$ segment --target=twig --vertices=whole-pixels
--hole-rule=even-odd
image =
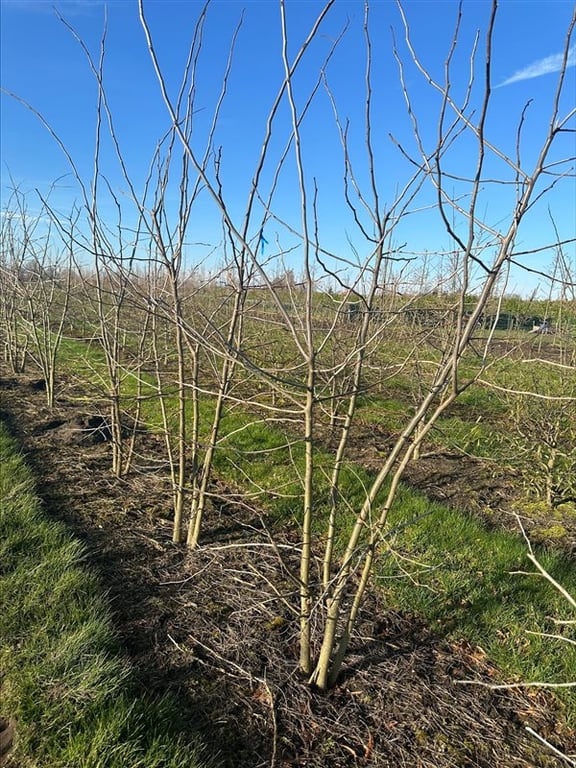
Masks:
[[[576,646],[576,640],[574,640],[564,636],[556,634],[539,632],[530,630],[526,630],[526,633],[537,636],[546,638],[559,640],[570,644]]]
[[[535,556],[531,552],[527,555],[530,560],[540,572],[542,576],[548,580],[572,606],[576,609],[576,600],[569,594],[567,590],[558,583],[540,564]]]
[[[479,680],[454,680],[453,683],[464,685],[475,685],[484,687],[493,690],[500,690],[524,688],[534,687],[551,688],[576,688],[576,682],[566,682],[556,683],[532,681],[533,682],[523,682],[503,684],[494,684]]]
[[[567,764],[572,766],[576,766],[576,760],[567,755],[563,753],[555,747],[549,742],[530,727],[526,725],[526,731],[528,732],[537,739],[544,745],[548,748],[558,757],[563,760],[567,762]]]

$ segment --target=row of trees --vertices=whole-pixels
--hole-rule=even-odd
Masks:
[[[293,454],[293,512],[300,529],[297,612],[300,626],[300,670],[322,691],[337,680],[375,563],[387,539],[389,518],[403,474],[437,423],[461,394],[487,375],[493,360],[494,327],[478,335],[478,321],[494,305],[496,319],[511,267],[519,262],[516,243],[525,220],[552,187],[571,182],[572,158],[555,149],[574,125],[575,109],[562,112],[575,17],[565,35],[563,59],[537,155],[530,164],[521,157],[523,114],[519,116],[514,157],[492,143],[488,128],[493,94],[491,60],[498,13],[495,1],[489,10],[482,50],[477,40],[470,52],[470,78],[464,95],[455,95],[450,82],[460,25],[459,14],[440,81],[419,58],[403,6],[398,6],[405,45],[391,44],[414,137],[409,147],[393,140],[407,167],[393,200],[384,193],[385,166],[375,160],[383,127],[373,125],[375,52],[369,4],[365,6],[363,29],[365,57],[363,155],[351,143],[349,128],[329,84],[329,63],[340,41],[332,43],[304,99],[295,93],[300,66],[320,37],[334,0],[322,6],[307,36],[298,44],[290,38],[285,3],[279,2],[283,75],[263,126],[261,149],[251,176],[243,209],[225,193],[225,154],[216,141],[221,111],[226,100],[239,28],[234,35],[208,129],[201,144],[195,129],[197,61],[202,57],[208,6],[199,14],[180,88],[171,96],[157,53],[141,0],[140,20],[170,125],[151,158],[144,184],[137,187],[126,165],[104,82],[105,34],[97,61],[70,26],[88,60],[97,88],[97,128],[93,178],[85,179],[57,134],[36,112],[68,159],[79,190],[79,203],[65,218],[42,196],[40,215],[28,216],[24,196],[16,189],[2,222],[0,318],[6,359],[15,371],[22,370],[28,355],[43,369],[49,405],[54,405],[58,348],[66,334],[97,340],[105,364],[96,373],[103,382],[112,437],[112,471],[118,476],[134,469],[135,427],[153,407],[154,425],[163,435],[173,499],[173,539],[193,548],[200,544],[219,453],[243,431],[256,425],[277,428],[285,438],[274,450]],[[340,143],[344,198],[363,250],[355,262],[325,247],[319,205],[322,188],[308,175],[305,159],[307,115],[322,88],[330,100]],[[417,382],[405,420],[360,500],[348,493],[342,476],[350,458],[350,438],[362,396],[371,390],[383,391],[401,376]],[[449,287],[448,321],[421,328],[401,320],[421,296],[427,254],[420,259],[399,245],[405,219],[418,215],[422,202],[431,200],[451,246],[448,271],[428,291]],[[210,279],[197,277],[207,265],[187,263],[188,242],[193,239],[193,213],[208,200],[217,212],[222,232],[218,253],[221,266]],[[413,101],[406,69],[409,65],[427,82],[436,99],[436,132],[431,145],[420,105]],[[300,224],[286,222],[275,195],[279,177],[290,163],[298,182]],[[548,275],[555,290],[562,286],[560,301],[574,298],[574,275],[561,243],[543,245],[557,249],[556,269]],[[515,189],[497,225],[483,218],[485,186]],[[115,195],[102,168],[105,130],[124,181],[124,200]],[[259,487],[247,477],[248,499],[287,496],[284,488]],[[553,364],[570,380],[576,367],[569,344]],[[286,109],[291,117],[280,154],[272,138]],[[342,322],[352,301],[362,307],[353,323]],[[118,211],[114,223],[102,213],[104,198]],[[286,263],[294,248],[300,267],[297,278]],[[266,243],[263,232],[273,226],[279,230],[274,244]],[[332,448],[328,468],[325,460],[327,424]],[[567,406],[574,401],[573,386],[561,403]],[[472,160],[462,168],[461,145]],[[313,642],[312,627],[320,627],[319,644]],[[232,413],[243,416],[229,428]],[[545,494],[553,502],[552,480]]]

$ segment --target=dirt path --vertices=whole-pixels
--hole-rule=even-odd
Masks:
[[[288,608],[294,597],[294,586],[269,544],[264,519],[229,496],[228,502],[210,511],[204,546],[192,554],[172,544],[166,477],[151,461],[137,463],[138,471],[121,480],[110,476],[108,445],[88,421],[97,414],[77,405],[82,396],[70,382],[63,387],[56,410],[48,412],[40,383],[28,378],[3,377],[0,389],[0,413],[20,440],[38,479],[39,491],[50,514],[61,519],[82,539],[110,597],[122,643],[139,673],[142,687],[159,692],[176,690],[189,716],[203,727],[207,741],[219,750],[218,764],[225,768],[370,766],[424,768],[551,768],[559,763],[524,730],[525,723],[568,749],[576,749],[573,733],[557,732],[560,726],[546,696],[535,691],[506,693],[456,684],[464,677],[492,679],[494,671],[477,648],[446,643],[415,616],[388,612],[376,594],[367,599],[341,682],[328,695],[316,695],[296,673],[298,624]],[[286,530],[280,542],[288,562],[297,534]],[[149,457],[154,451],[154,437],[143,433],[139,449]]]

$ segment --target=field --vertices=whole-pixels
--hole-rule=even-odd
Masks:
[[[331,310],[335,299],[319,294],[314,303],[314,419],[307,419],[306,356],[301,354],[298,321],[307,314],[297,292],[277,293],[294,316],[286,317],[258,293],[245,296],[241,342],[226,337],[233,319],[234,292],[191,290],[183,304],[186,354],[179,356],[180,338],[168,312],[147,309],[138,296],[122,307],[117,326],[99,324],[97,310],[72,295],[56,360],[53,399],[33,341],[25,371],[2,370],[2,417],[24,448],[47,512],[80,539],[107,595],[122,653],[135,671],[137,689],[175,697],[211,752],[221,766],[555,766],[559,756],[576,753],[576,707],[567,684],[576,679],[572,604],[528,561],[529,546],[546,573],[574,595],[576,545],[574,320],[561,302],[544,309],[555,320],[552,333],[478,325],[458,369],[458,398],[438,397],[439,413],[413,442],[397,488],[394,472],[401,455],[375,493],[362,530],[377,532],[354,550],[361,559],[373,546],[375,555],[340,673],[325,693],[310,685],[302,671],[302,557],[307,505],[312,508],[307,598],[315,596],[307,625],[313,658],[321,651],[325,600],[368,494],[453,346],[454,325],[437,303],[412,301],[409,315],[390,305],[369,317],[361,339],[362,318]],[[185,532],[203,493],[199,543],[185,547]],[[336,486],[332,480],[351,395],[356,397]],[[349,573],[345,606],[350,605],[362,576],[358,565]],[[358,349],[364,351],[361,381],[353,381]],[[534,681],[560,687],[493,687]],[[544,307],[522,306],[523,316],[543,315]],[[332,545],[328,582],[324,582],[327,542]],[[382,526],[377,523],[378,510],[389,506]],[[111,320],[113,302],[100,314]],[[31,724],[21,712],[22,732]]]
[[[423,3],[252,3],[234,19],[226,3],[149,3],[139,0],[104,14],[100,36],[92,2],[53,19],[76,53],[72,55],[47,19],[11,6],[4,15],[22,37],[9,54],[15,85],[1,89],[12,124],[1,135],[11,146],[0,209],[0,440],[3,453],[0,531],[0,763],[3,768],[357,768],[548,768],[576,764],[576,282],[574,251],[574,9],[548,3],[545,20],[552,56],[521,62],[536,46],[510,46],[521,10],[492,3],[455,4],[450,15]],[[31,40],[45,49],[50,68],[21,53]],[[531,12],[521,15],[539,43],[543,27]]]
[[[184,734],[182,701],[172,696],[158,696],[143,690],[137,669],[129,663],[119,644],[114,618],[95,569],[85,563],[89,558],[84,548],[54,516],[55,508],[45,509],[36,494],[34,479],[4,423],[0,423],[0,494],[2,499],[0,597],[3,606],[0,621],[2,679],[1,683],[0,762],[3,766],[43,765],[48,766],[140,766],[182,768],[206,768],[199,739],[188,721]]]

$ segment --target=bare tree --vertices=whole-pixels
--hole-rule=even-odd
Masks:
[[[39,211],[33,217],[29,211],[25,195],[15,187],[10,199],[13,208],[5,212],[2,235],[4,260],[2,267],[2,325],[6,334],[6,355],[15,371],[23,370],[27,354],[43,374],[48,407],[53,408],[55,400],[56,364],[66,322],[73,275],[71,241],[64,243],[64,250],[58,250],[58,244],[54,242],[49,207],[46,202],[41,200]],[[73,233],[77,212],[70,217],[70,231]]]
[[[29,337],[22,313],[24,309],[23,296],[20,290],[20,283],[26,258],[27,244],[22,240],[18,213],[9,202],[2,214],[0,237],[0,331],[2,335],[3,355],[11,370],[15,373],[24,372],[28,355]]]
[[[290,145],[300,190],[301,223],[299,229],[303,269],[303,299],[300,317],[295,321],[283,306],[279,293],[247,241],[246,229],[235,225],[229,207],[215,181],[209,178],[177,123],[177,115],[170,102],[141,5],[141,15],[162,93],[175,129],[225,221],[229,231],[254,262],[270,293],[301,358],[298,389],[303,399],[292,394],[302,410],[305,459],[302,486],[300,585],[300,666],[314,684],[324,690],[337,680],[377,555],[386,536],[389,514],[405,469],[420,444],[444,412],[482,373],[484,355],[473,373],[465,373],[462,365],[482,313],[505,277],[514,253],[514,246],[521,223],[544,190],[538,185],[559,161],[548,159],[555,141],[573,119],[574,111],[562,116],[559,111],[574,24],[568,30],[564,51],[564,65],[559,77],[548,126],[535,165],[528,170],[521,161],[519,149],[516,158],[509,157],[489,140],[486,126],[492,99],[491,66],[493,38],[497,14],[496,2],[492,6],[485,39],[482,77],[479,82],[475,75],[479,38],[470,52],[470,77],[467,90],[459,101],[452,93],[451,76],[461,19],[459,10],[452,43],[446,59],[444,82],[437,82],[421,62],[411,40],[409,24],[402,6],[400,10],[405,32],[405,46],[409,60],[440,99],[435,142],[428,150],[420,125],[417,105],[412,102],[404,74],[405,64],[395,42],[394,49],[418,157],[397,141],[398,150],[417,171],[391,210],[396,218],[406,213],[412,189],[422,177],[434,192],[436,210],[454,247],[452,289],[458,288],[437,350],[412,415],[391,448],[355,516],[355,523],[335,568],[331,569],[337,522],[334,502],[342,458],[362,378],[362,364],[379,277],[393,261],[389,240],[392,217],[381,213],[372,146],[370,109],[372,48],[366,19],[367,78],[366,140],[372,200],[370,215],[376,231],[369,257],[371,287],[359,297],[366,310],[353,354],[356,364],[348,413],[333,470],[331,504],[320,593],[311,577],[316,548],[312,532],[315,519],[314,484],[320,354],[330,333],[319,342],[314,325],[315,278],[313,267],[322,264],[323,247],[315,205],[316,194],[308,181],[303,160],[301,122],[306,108],[299,110],[293,87],[295,68],[332,3],[323,8],[309,37],[291,62],[287,52],[288,33],[284,2],[280,2],[284,76],[280,93],[290,108],[292,130]],[[509,175],[487,183],[514,184],[517,191],[504,226],[497,228],[479,215],[483,186],[486,182],[488,157],[495,157]],[[451,154],[460,139],[476,145],[476,156],[472,172],[449,170]],[[312,611],[322,616],[322,644],[315,661],[310,636]],[[345,159],[347,184],[355,184],[353,168],[348,159],[347,131],[340,130]],[[455,196],[449,190],[456,173],[464,192]],[[472,311],[466,307],[467,297],[474,288],[476,296]],[[366,196],[357,188],[359,203],[366,207]],[[471,107],[472,97],[480,106],[475,115]],[[519,147],[523,115],[518,126]],[[385,501],[378,501],[386,485]],[[560,170],[556,182],[566,175]]]
[[[555,140],[574,114],[559,115],[559,103],[565,80],[566,64],[575,22],[573,18],[567,33],[564,50],[564,66],[559,77],[547,132],[543,137],[539,156],[532,170],[525,170],[489,142],[485,129],[491,98],[491,63],[493,34],[498,6],[493,3],[486,38],[482,108],[475,122],[466,115],[466,98],[464,107],[456,103],[451,95],[450,70],[452,54],[458,38],[458,20],[451,50],[446,61],[444,84],[436,82],[420,61],[410,39],[409,26],[403,11],[406,44],[414,63],[429,83],[441,96],[437,144],[432,154],[426,152],[420,135],[415,106],[411,102],[405,84],[404,89],[417,143],[421,150],[420,160],[438,196],[438,211],[449,234],[462,251],[462,286],[455,325],[429,386],[410,421],[393,447],[368,493],[346,547],[328,605],[326,624],[320,656],[312,679],[322,688],[329,686],[338,676],[362,599],[403,471],[412,457],[416,447],[446,409],[480,374],[464,376],[461,363],[471,341],[476,323],[503,272],[507,269],[519,227],[537,193],[537,184],[548,169],[547,160]],[[504,231],[496,231],[481,219],[477,209],[487,153],[495,153],[522,181]],[[463,130],[471,133],[477,144],[476,170],[469,180],[469,206],[465,209],[446,191],[444,166],[454,133]],[[467,318],[464,304],[472,276],[479,271],[480,287],[475,308]],[[487,231],[493,236],[493,244],[489,262],[477,256],[476,243]],[[461,216],[467,223],[467,238],[461,238],[452,225],[448,210]],[[351,585],[350,577],[357,569],[360,575],[350,607],[343,608]],[[390,482],[386,500],[376,513],[374,503],[386,480]],[[346,613],[338,640],[337,627]]]
[[[183,539],[185,499],[191,498],[186,545],[198,546],[219,451],[255,423],[279,427],[293,477],[295,515],[300,532],[299,566],[288,569],[295,588],[300,635],[299,667],[313,685],[324,691],[337,681],[377,559],[388,549],[390,517],[405,470],[442,415],[470,386],[484,379],[510,268],[518,263],[516,243],[523,222],[550,189],[566,180],[571,159],[553,155],[559,137],[571,128],[576,111],[560,112],[575,18],[567,30],[562,65],[536,161],[531,165],[521,157],[524,110],[515,127],[516,157],[510,156],[492,142],[488,128],[493,96],[491,67],[498,3],[490,5],[483,42],[478,34],[469,51],[469,78],[463,93],[456,96],[452,84],[463,9],[459,7],[441,81],[418,58],[405,8],[398,6],[405,41],[391,43],[413,138],[405,143],[391,136],[391,151],[405,161],[405,173],[391,200],[384,200],[386,168],[377,160],[373,73],[377,56],[368,3],[364,15],[365,76],[362,161],[330,83],[330,61],[341,40],[330,41],[316,75],[303,93],[298,80],[301,65],[319,36],[335,1],[325,2],[302,41],[293,40],[284,0],[279,1],[282,76],[268,110],[255,166],[240,213],[225,184],[226,148],[216,146],[216,128],[226,96],[238,27],[234,33],[210,127],[201,142],[193,131],[197,64],[200,57],[207,7],[200,11],[179,92],[171,98],[155,49],[143,2],[139,0],[140,20],[170,125],[153,156],[143,192],[137,193],[125,164],[103,84],[104,35],[98,64],[86,52],[97,86],[97,134],[92,182],[85,184],[61,141],[81,190],[89,237],[77,246],[92,254],[95,263],[94,308],[105,359],[115,473],[121,474],[130,458],[124,443],[123,386],[133,372],[127,363],[130,312],[139,311],[150,331],[150,381],[138,364],[139,400],[146,385],[158,400],[173,492],[175,542]],[[312,104],[322,90],[331,102],[344,171],[342,195],[360,246],[350,246],[355,258],[332,252],[325,242],[321,209],[322,187],[306,164],[306,124]],[[418,379],[400,428],[387,445],[377,471],[354,494],[345,490],[344,470],[353,468],[348,451],[362,396],[401,374]],[[183,275],[191,212],[200,194],[211,201],[221,223],[222,280],[210,293],[211,305],[199,301],[201,287],[186,285]],[[438,275],[432,254],[408,250],[403,243],[407,218],[435,215],[448,240],[449,275]],[[106,122],[137,219],[136,230],[123,227],[122,207],[101,169],[100,131]],[[289,165],[297,180],[299,221],[290,221],[275,196],[281,174]],[[437,115],[432,133],[429,127],[430,110],[411,96],[407,67],[436,95]],[[484,211],[485,189],[511,190],[506,211],[499,211],[497,224]],[[284,490],[254,479],[243,469],[246,483],[259,498],[283,496]],[[118,223],[113,232],[98,210],[103,189],[116,206]],[[290,116],[281,148],[271,140],[282,110]],[[244,420],[236,429],[226,430],[225,414],[240,409]],[[178,212],[171,220],[166,190],[179,188]],[[327,420],[336,446],[327,460],[322,420]],[[298,253],[302,273],[296,276],[286,262],[292,248]],[[276,242],[264,252],[264,227],[277,227]],[[141,258],[148,264],[147,280],[139,282],[135,267]],[[271,340],[255,340],[252,329],[263,325]],[[391,359],[383,364],[374,352],[386,344]],[[210,418],[202,422],[202,402],[210,405]],[[337,297],[321,292],[326,283],[338,291]],[[485,323],[486,309],[493,303],[496,308]]]

